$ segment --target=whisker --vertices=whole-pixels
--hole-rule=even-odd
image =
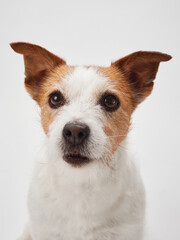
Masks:
[[[119,147],[123,150],[128,151],[127,147],[123,146],[120,144]]]
[[[107,138],[122,137],[126,136],[128,135],[116,135],[112,136],[107,136]]]
[[[39,164],[48,164],[49,162],[50,161],[45,162],[41,162],[37,160],[35,161]]]

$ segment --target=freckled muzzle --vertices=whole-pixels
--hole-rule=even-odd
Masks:
[[[74,123],[68,123],[64,126],[63,133],[63,137],[65,145],[65,152],[66,152],[63,157],[64,160],[74,166],[79,166],[89,162],[91,160],[81,152],[85,152],[85,145],[90,134],[90,130],[88,126],[85,124],[77,122]]]

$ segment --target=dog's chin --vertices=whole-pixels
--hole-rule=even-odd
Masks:
[[[90,158],[86,156],[81,154],[82,153],[76,152],[70,152],[66,154],[65,153],[63,157],[64,161],[65,161],[69,164],[74,167],[81,167],[85,165],[86,165],[92,161],[92,159],[90,159]]]

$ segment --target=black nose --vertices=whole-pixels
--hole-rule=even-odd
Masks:
[[[80,123],[69,123],[65,125],[63,131],[63,135],[66,141],[71,144],[74,145],[79,145],[83,143],[88,137],[90,133],[90,129],[89,128],[86,124]]]

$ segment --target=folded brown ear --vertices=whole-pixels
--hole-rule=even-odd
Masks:
[[[66,63],[64,60],[58,57],[47,50],[37,45],[21,42],[17,42],[15,43],[11,43],[10,45],[14,51],[18,53],[23,54],[24,58],[25,70],[25,85],[28,91],[36,101],[36,97],[35,93],[37,92],[37,88],[41,83],[43,78],[49,70],[54,68],[56,66],[61,65]]]
[[[122,72],[123,72],[129,83],[135,94],[135,100],[138,104],[140,102],[151,93],[153,86],[153,80],[155,79],[156,75],[160,62],[169,60],[172,58],[170,55],[158,52],[138,51],[116,61],[111,65],[117,68]]]

